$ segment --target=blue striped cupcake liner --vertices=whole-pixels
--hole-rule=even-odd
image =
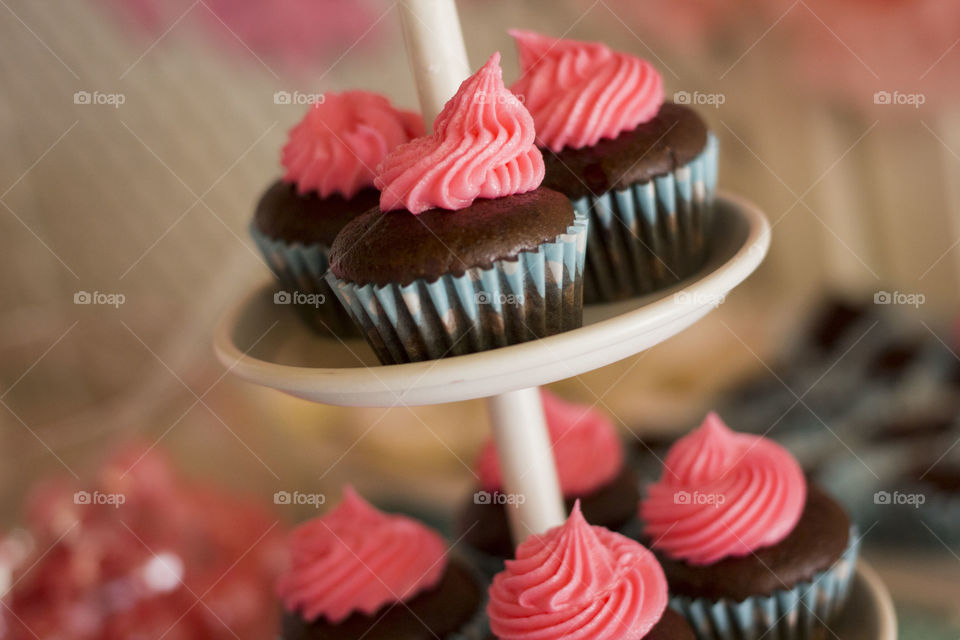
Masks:
[[[582,323],[583,274],[589,220],[576,213],[574,221],[563,234],[533,250],[520,253],[516,259],[496,261],[490,268],[470,268],[461,276],[445,275],[431,282],[421,278],[409,284],[359,285],[339,279],[331,273],[326,276],[330,286],[362,332],[382,363],[387,364],[421,361],[482,351],[541,338],[579,327]]]
[[[668,286],[693,273],[702,266],[708,255],[713,206],[717,187],[718,143],[713,133],[708,133],[707,143],[703,151],[689,163],[667,174],[622,190],[608,192],[599,196],[586,196],[572,201],[574,208],[592,220],[585,271],[585,303],[614,301],[643,294]]]
[[[781,589],[768,596],[754,596],[739,602],[724,599],[718,600],[672,596],[669,605],[686,618],[699,640],[818,640],[829,636],[828,626],[842,610],[848,597],[859,551],[859,541],[856,527],[851,527],[849,545],[840,558],[830,568],[815,575],[811,581],[799,583],[790,589]]]
[[[357,335],[357,331],[349,315],[337,299],[325,278],[329,268],[329,246],[318,244],[289,243],[264,235],[252,222],[248,231],[278,279],[279,292],[290,295],[299,294],[314,296],[322,295],[323,302],[318,306],[307,304],[289,304],[310,328],[323,336],[332,334],[352,337]]]

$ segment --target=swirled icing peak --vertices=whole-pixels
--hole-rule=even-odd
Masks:
[[[415,214],[434,208],[457,210],[466,208],[477,198],[495,198],[532,191],[540,185],[545,174],[542,155],[535,145],[534,122],[527,110],[503,85],[499,53],[495,53],[477,73],[465,80],[435,120],[433,134],[402,145],[388,155],[379,168],[375,183],[382,193],[380,206],[383,211],[405,209]]]
[[[707,565],[727,557],[742,557],[760,548],[778,544],[793,530],[799,520],[806,501],[806,480],[799,464],[787,450],[771,440],[755,435],[737,433],[730,430],[715,413],[710,413],[699,428],[677,441],[668,452],[662,477],[649,487],[640,509],[646,534],[653,542],[653,546],[670,557],[698,565]]]
[[[420,114],[395,109],[385,97],[371,92],[356,90],[342,93],[326,93],[323,100],[312,104],[302,121],[291,129],[288,141],[282,152],[282,163],[286,170],[283,181],[296,184],[297,191],[302,195],[315,190],[323,199],[337,193],[349,199],[361,189],[373,186],[375,169],[384,158],[397,146],[423,134],[424,126]]]
[[[635,541],[601,527],[591,526],[583,518],[578,501],[566,523],[543,534],[531,536],[518,547],[515,560],[508,560],[504,571],[496,575],[489,592],[490,598],[487,610],[494,634],[501,640],[640,640],[659,621],[667,605],[667,584],[663,571],[652,553]]]
[[[603,44],[553,38],[529,31],[510,30],[517,44],[522,75],[511,87],[511,91],[523,100],[535,121],[538,145],[557,152],[565,147],[580,148],[593,145],[604,138],[613,138],[653,118],[658,112],[664,99],[662,78],[649,62],[637,57],[613,51]]]
[[[567,402],[547,391],[542,391],[541,396],[562,492],[566,497],[585,496],[613,481],[622,470],[624,462],[623,445],[612,422],[602,413],[588,406]],[[503,488],[502,474],[495,446],[492,440],[484,446],[475,466],[482,489],[492,492]]]
[[[303,524],[293,531],[291,545],[291,568],[278,580],[277,591],[287,611],[299,613],[306,621],[313,621],[322,616],[332,623],[339,623],[355,611],[370,616],[386,604],[404,601],[436,586],[446,569],[446,546],[440,535],[408,517],[381,513],[348,487],[340,504],[332,512]]]

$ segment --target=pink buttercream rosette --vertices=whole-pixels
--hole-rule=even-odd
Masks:
[[[532,535],[518,547],[515,560],[508,560],[504,571],[496,575],[489,591],[490,601],[487,609],[493,633],[501,640],[641,640],[662,617],[668,602],[667,584],[663,571],[651,552],[635,541],[601,527],[589,525],[583,517],[578,502],[566,523],[541,535]]]

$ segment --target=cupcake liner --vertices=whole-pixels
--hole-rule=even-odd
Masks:
[[[324,276],[329,268],[329,247],[322,244],[305,245],[300,243],[291,244],[265,235],[257,229],[255,224],[250,224],[250,233],[269,266],[277,276],[280,287],[278,294],[287,296],[277,298],[278,304],[289,304],[310,328],[323,335],[357,336],[357,331],[349,315],[335,296]],[[312,300],[319,300],[314,296],[323,295],[321,304],[299,304],[294,302],[293,297],[313,296]]]
[[[574,208],[592,221],[585,270],[585,303],[603,302],[632,297],[665,287],[693,273],[704,263],[708,253],[707,235],[710,227],[717,182],[718,144],[715,135],[708,133],[707,144],[703,151],[689,163],[666,175],[617,191],[608,192],[598,197],[586,196],[572,201]]]
[[[488,269],[472,268],[461,276],[445,275],[431,282],[419,278],[408,285],[390,284],[382,286],[371,284],[361,286],[327,275],[327,281],[383,363],[401,363],[467,354],[544,337],[582,326],[582,277],[587,243],[588,219],[578,214],[565,233],[533,250],[522,252],[515,260],[499,260]]]
[[[483,592],[483,597],[474,616],[457,632],[446,636],[444,640],[484,640],[490,635],[489,620],[486,613],[488,594],[487,586],[489,583],[485,576],[472,565],[467,565],[475,569],[475,573],[474,577]],[[457,554],[465,563],[469,563],[469,559],[464,557],[462,553],[458,550]]]
[[[830,568],[815,575],[812,581],[799,583],[792,588],[779,590],[770,596],[754,596],[739,602],[680,596],[671,597],[669,606],[686,617],[699,640],[812,640],[829,637],[826,627],[842,609],[847,599],[859,549],[856,527],[850,532],[850,543],[838,561]]]

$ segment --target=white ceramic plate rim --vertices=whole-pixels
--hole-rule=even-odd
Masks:
[[[315,368],[280,364],[258,359],[244,353],[233,341],[235,329],[254,296],[261,295],[262,286],[243,299],[222,318],[215,331],[214,346],[218,358],[233,373],[247,380],[314,401],[345,406],[388,406],[433,404],[485,397],[517,389],[555,382],[622,360],[662,341],[691,325],[713,309],[718,296],[723,296],[749,276],[762,262],[770,244],[770,227],[762,212],[753,204],[738,196],[724,194],[720,198],[747,223],[747,237],[732,257],[709,273],[695,276],[671,289],[653,294],[655,301],[580,328],[539,340],[468,355],[431,361],[371,367]],[[673,295],[681,291],[697,302],[681,305],[676,303]]]

